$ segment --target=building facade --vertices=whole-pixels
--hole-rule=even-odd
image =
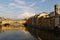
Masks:
[[[57,3],[54,7],[54,12],[52,12],[48,15],[50,15],[51,26],[54,27],[59,26],[60,24],[60,18],[59,7]]]
[[[54,4],[54,11],[53,12],[49,12],[51,13],[49,14],[45,12],[40,13],[34,16],[30,17],[28,21],[27,20],[27,24],[32,26],[32,25],[36,26],[40,28],[52,28],[53,29],[55,27],[60,26],[60,18],[59,7],[57,3],[55,6]]]

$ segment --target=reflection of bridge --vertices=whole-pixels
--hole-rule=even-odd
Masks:
[[[8,30],[23,30],[27,31],[25,27],[23,26],[15,26],[17,27],[11,26],[2,26],[1,32],[2,30],[2,32]]]

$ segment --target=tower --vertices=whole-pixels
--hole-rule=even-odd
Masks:
[[[55,15],[58,15],[59,13],[59,7],[57,3],[54,7],[55,7]]]

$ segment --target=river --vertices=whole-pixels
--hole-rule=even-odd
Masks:
[[[0,40],[36,40],[36,38],[31,35],[28,31],[20,30],[15,29],[13,30],[7,30],[8,28],[7,27],[2,29],[4,29],[4,32],[0,27],[0,32],[1,30],[0,35]],[[3,27],[3,26],[2,25],[2,27]]]
[[[50,31],[46,30],[48,31],[42,30],[40,30],[36,28],[32,28],[31,30],[31,27],[27,27],[29,28],[28,31],[24,29],[26,28],[23,26],[17,26],[19,27],[13,26],[0,26],[0,40],[37,40],[38,37],[40,37],[40,39],[45,40],[60,40],[60,31],[56,30],[57,31]],[[37,33],[38,33],[39,34],[37,34]],[[34,36],[33,37],[33,35],[34,35]],[[37,36],[37,39],[36,37]]]

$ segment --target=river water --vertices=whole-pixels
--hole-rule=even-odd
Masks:
[[[38,40],[34,37],[36,35],[36,33],[38,33],[38,35],[40,37],[40,39],[42,39],[42,40],[60,40],[60,31],[57,30],[56,31],[42,31],[35,28],[35,29],[32,28],[32,29],[29,29],[29,30],[34,30],[32,31],[34,33],[34,36],[32,35],[33,34],[25,30],[25,28],[21,26],[17,27],[16,26],[0,26],[0,40]],[[31,28],[31,27],[30,28]]]
[[[36,40],[36,38],[32,36],[29,32],[22,30],[6,30],[5,28],[5,31],[0,30],[1,31],[0,34],[0,40]]]

